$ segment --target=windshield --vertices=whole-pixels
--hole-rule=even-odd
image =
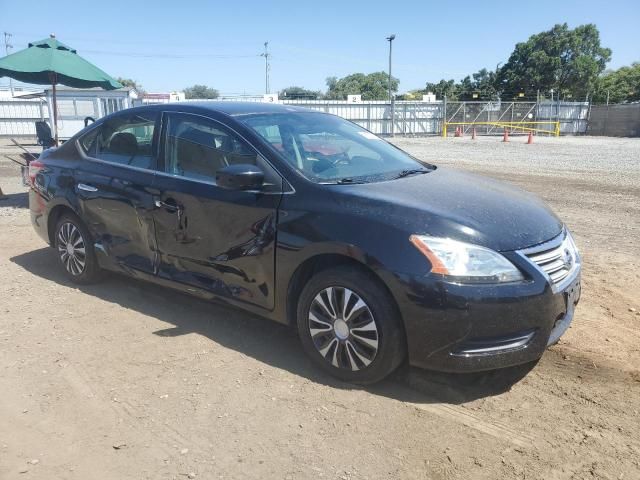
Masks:
[[[254,130],[276,149],[290,165],[303,174],[306,178],[319,183],[358,183],[387,180],[430,171],[436,167],[421,162],[355,124],[338,117],[321,113],[296,113],[253,115],[238,119]]]

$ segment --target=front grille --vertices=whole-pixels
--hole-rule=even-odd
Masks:
[[[543,272],[547,275],[553,285],[557,285],[570,275],[579,261],[575,247],[568,233],[562,235],[551,241],[521,252]]]

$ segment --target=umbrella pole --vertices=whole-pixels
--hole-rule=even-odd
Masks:
[[[53,118],[54,136],[55,146],[58,147],[58,137],[57,114],[57,105],[56,92],[55,73],[52,77],[52,92],[53,114]]]

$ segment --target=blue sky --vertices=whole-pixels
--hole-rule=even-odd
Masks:
[[[79,53],[112,75],[135,78],[149,91],[169,91],[200,83],[219,89],[223,94],[264,94],[264,59],[259,56],[267,39],[272,53],[271,91],[294,85],[325,90],[325,77],[387,69],[388,44],[384,37],[395,32],[393,74],[401,79],[400,91],[423,87],[426,81],[436,81],[443,77],[459,79],[483,67],[494,68],[498,62],[505,62],[516,43],[557,23],[566,22],[572,27],[585,23],[595,23],[600,29],[602,44],[614,50],[610,69],[640,60],[640,2],[628,0],[594,1],[536,1],[530,6],[522,2],[494,1],[348,1],[215,1],[93,2],[0,0],[0,32],[11,32],[14,51],[55,31],[59,40],[76,48]],[[56,8],[48,13],[51,4]]]

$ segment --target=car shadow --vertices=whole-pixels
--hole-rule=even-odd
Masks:
[[[0,199],[0,208],[4,207],[13,208],[28,208],[28,192],[18,192],[20,193],[5,194],[4,198]]]
[[[414,403],[441,403],[460,404],[480,398],[497,395],[507,391],[533,368],[534,364],[478,374],[448,374],[422,370],[405,365],[387,379],[375,385],[362,387],[338,381],[318,369],[304,354],[294,329],[266,320],[233,307],[200,300],[173,290],[120,275],[110,274],[101,283],[83,286],[72,284],[65,276],[51,248],[43,248],[13,257],[9,260],[32,274],[54,282],[78,288],[85,293],[156,318],[173,326],[148,333],[166,337],[174,337],[194,333],[204,336],[219,344],[242,353],[270,365],[287,371],[315,382],[339,389],[363,389],[377,395]]]

